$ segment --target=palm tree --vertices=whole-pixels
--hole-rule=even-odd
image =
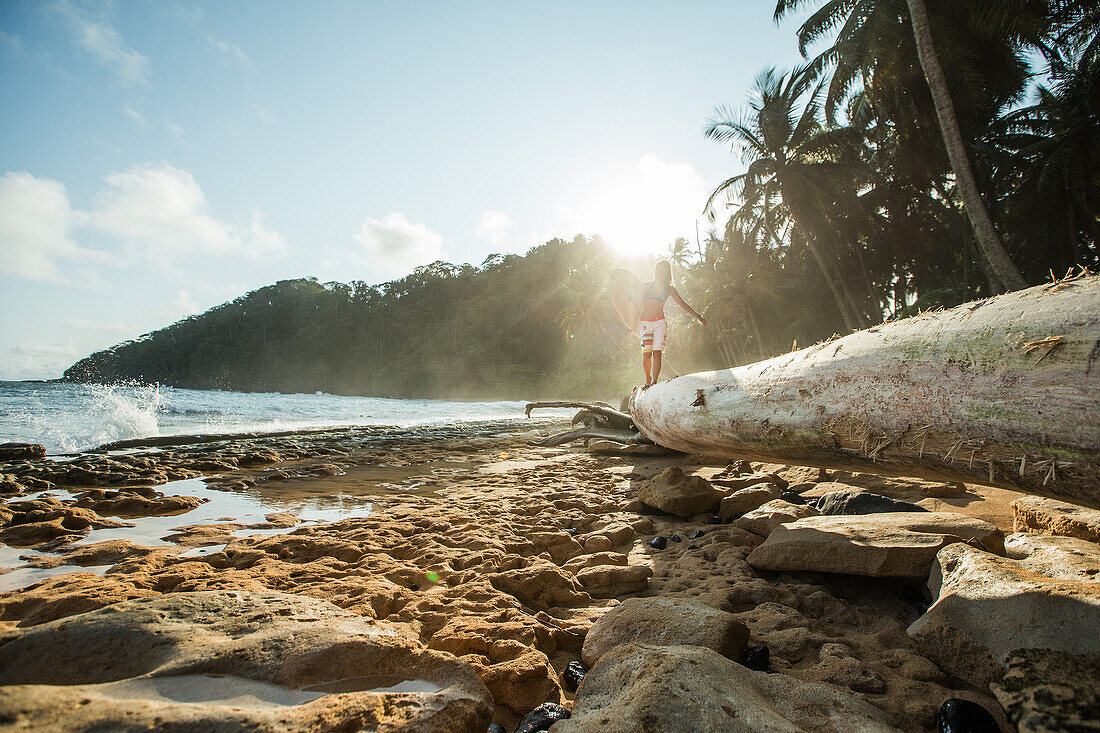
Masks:
[[[860,166],[843,158],[842,151],[851,144],[851,128],[824,129],[818,121],[820,85],[814,88],[808,67],[801,67],[787,74],[778,74],[774,68],[765,69],[755,79],[748,115],[742,120],[729,109],[718,107],[708,121],[704,135],[718,143],[740,147],[747,171],[720,183],[709,197],[704,211],[713,219],[713,208],[719,197],[740,198],[739,220],[750,228],[763,229],[777,241],[788,236],[795,245],[809,249],[836,302],[847,329],[853,330],[869,325],[868,316],[837,269],[841,248],[829,223],[840,206],[855,200],[855,188],[861,176]],[[799,101],[808,96],[805,106],[798,110]]]
[[[834,28],[840,25],[834,45],[816,58],[810,68],[819,73],[828,65],[834,66],[826,107],[830,120],[837,105],[858,82],[874,77],[878,55],[886,55],[903,46],[904,21],[907,16],[924,78],[930,91],[943,141],[965,209],[970,220],[978,246],[990,268],[996,286],[1003,290],[1026,287],[1026,283],[1002,244],[983,201],[972,169],[952,96],[932,36],[929,14],[924,0],[827,0],[801,28],[799,34],[802,51]],[[776,20],[811,0],[778,0],[775,12]],[[986,20],[996,17],[1001,25],[1007,24],[1002,16],[984,7]]]

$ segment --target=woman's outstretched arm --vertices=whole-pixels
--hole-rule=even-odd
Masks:
[[[700,321],[700,323],[705,327],[706,325],[706,319],[696,311],[687,303],[682,298],[675,287],[672,287],[669,292],[674,301],[683,309]]]

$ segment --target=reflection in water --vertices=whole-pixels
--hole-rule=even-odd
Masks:
[[[85,687],[90,691],[116,700],[139,700],[175,702],[237,707],[274,707],[297,706],[322,697],[327,693],[288,688],[273,684],[228,675],[208,674],[182,675],[158,677],[140,677]]]

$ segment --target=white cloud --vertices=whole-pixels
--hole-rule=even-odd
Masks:
[[[123,113],[137,124],[140,126],[144,126],[147,121],[146,117],[128,104],[123,107]]]
[[[494,210],[485,210],[480,215],[477,222],[476,237],[494,246],[501,244],[508,238],[510,230],[515,226],[516,222],[505,213]]]
[[[209,36],[208,35],[207,39],[210,46],[222,54],[239,63],[247,69],[254,70],[255,66],[243,49],[232,43],[225,41],[219,41]]]
[[[185,133],[184,129],[179,125],[171,121],[166,121],[165,125],[167,129],[174,137],[178,138],[182,138]]]
[[[191,173],[166,164],[158,165],[140,165],[106,176],[107,188],[91,216],[91,225],[127,243],[131,252],[162,263],[179,255],[194,252],[218,254],[243,254],[255,257],[282,249],[286,245],[282,237],[267,227],[258,213],[254,213],[250,224],[244,226],[226,223],[209,215],[207,199]]]
[[[79,247],[72,234],[79,227],[90,227],[122,241],[125,246],[124,259],[145,259],[164,266],[178,257],[194,254],[258,258],[282,252],[287,247],[284,238],[266,224],[262,213],[254,210],[247,221],[227,222],[211,216],[205,194],[190,173],[166,164],[137,166],[106,176],[106,186],[91,211],[72,209],[64,185],[50,178],[40,178],[26,172],[6,172],[0,179],[0,271],[31,280],[65,282],[79,275],[78,281],[91,288],[105,284],[95,272],[86,268],[91,263],[118,262],[120,258],[103,250]],[[62,275],[61,262],[79,260],[83,269]]]
[[[611,244],[623,250],[639,253],[663,253],[678,236],[694,241],[696,221],[701,228],[711,228],[701,212],[712,187],[690,164],[663,161],[651,153],[642,156],[634,170],[599,181],[587,191],[582,192],[584,197],[575,207],[558,209],[558,213],[564,225],[562,231],[598,234]]]
[[[110,21],[100,12],[93,12],[76,6],[68,0],[59,0],[53,5],[69,22],[75,34],[78,46],[100,62],[111,69],[125,84],[148,84],[149,70],[150,65],[147,57],[128,46]]]
[[[442,258],[443,250],[443,237],[420,223],[410,222],[401,212],[392,212],[380,220],[366,219],[355,238],[364,246],[358,257],[366,265],[383,275],[403,275],[417,266],[429,263]]]
[[[26,343],[11,347],[7,351],[7,358],[0,358],[0,378],[17,380],[42,378],[46,376],[58,376],[82,354],[72,341],[60,343]]]
[[[43,281],[64,281],[57,265],[57,260],[75,259],[85,254],[70,236],[71,228],[85,217],[71,208],[65,188],[60,182],[47,178],[38,178],[27,172],[7,172],[0,180],[0,270],[27,279]]]
[[[198,313],[201,309],[191,295],[186,290],[179,290],[176,298],[171,307],[174,312],[187,316]]]

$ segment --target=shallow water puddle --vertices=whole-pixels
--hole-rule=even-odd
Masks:
[[[337,521],[348,518],[368,516],[372,511],[372,503],[345,494],[333,495],[331,483],[327,494],[315,493],[307,497],[298,492],[286,492],[288,496],[281,495],[277,487],[265,486],[263,492],[248,489],[228,491],[209,487],[200,477],[167,483],[155,488],[166,495],[198,496],[209,500],[194,509],[183,513],[165,516],[123,518],[135,526],[129,527],[95,529],[71,545],[70,549],[110,540],[127,540],[140,545],[157,547],[174,546],[165,537],[186,526],[223,523],[258,524],[267,522],[267,516],[274,513],[290,513],[299,520],[292,526],[275,528],[241,528],[232,532],[233,537],[268,536],[287,533],[306,524]],[[37,557],[44,554],[28,548],[0,546],[0,567],[15,568],[8,573],[0,574],[0,592],[22,588],[50,577],[75,572],[104,572],[109,566],[84,567],[65,565],[54,568],[31,568],[19,556]],[[46,492],[38,492],[22,499],[51,495],[62,500],[73,499],[77,493],[54,489]],[[188,558],[222,550],[224,545],[211,548],[195,548],[184,553]]]
[[[324,696],[329,693],[289,688],[269,683],[227,675],[207,674],[183,675],[159,677],[143,677],[87,686],[87,691],[118,700],[140,700],[164,702],[195,703],[231,707],[285,707],[301,705]]]
[[[365,675],[352,677],[306,686],[304,690],[317,691],[327,693],[342,693],[362,691],[377,693],[437,693],[443,688],[439,685],[428,680],[416,679],[401,679],[376,675]]]

